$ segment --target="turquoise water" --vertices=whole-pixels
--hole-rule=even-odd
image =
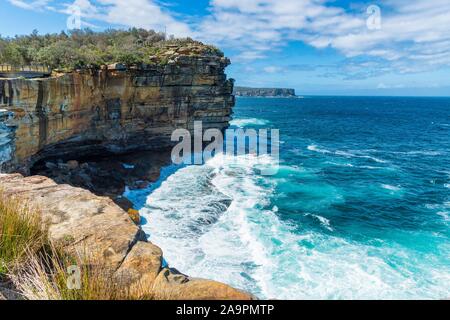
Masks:
[[[238,99],[232,124],[237,127],[254,128],[279,128],[282,141],[280,145],[281,166],[277,175],[268,177],[257,175],[257,168],[263,162],[270,166],[273,161],[270,157],[254,158],[218,156],[202,166],[166,167],[160,181],[146,190],[128,192],[127,196],[142,204],[141,214],[146,218],[143,227],[151,241],[162,247],[168,264],[190,275],[218,280],[249,291],[262,298],[293,299],[411,299],[416,298],[435,299],[450,298],[450,98],[307,97],[303,99]]]

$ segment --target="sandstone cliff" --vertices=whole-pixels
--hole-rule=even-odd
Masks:
[[[172,131],[177,128],[187,128],[192,130],[194,121],[203,121],[204,130],[211,127],[222,129],[227,128],[234,103],[232,80],[227,80],[224,71],[230,60],[217,55],[194,55],[177,47],[167,53],[167,62],[126,69],[119,65],[112,65],[96,71],[87,70],[57,75],[43,79],[0,79],[0,172],[20,172],[27,175],[33,165],[41,160],[54,159],[65,160],[124,153],[139,150],[153,150],[172,145],[170,138]],[[172,269],[163,267],[162,250],[147,241],[141,229],[133,223],[129,216],[109,198],[97,196],[86,190],[59,183],[42,176],[25,177],[17,174],[0,174],[0,186],[7,195],[15,195],[40,207],[48,224],[51,239],[64,245],[67,250],[87,250],[107,262],[123,278],[128,280],[127,286],[143,286],[153,293],[155,298],[166,299],[250,299],[254,297],[223,284],[206,280],[192,279]]]
[[[44,79],[0,79],[0,128],[0,164],[3,171],[12,171],[20,169],[24,174],[37,161],[44,158],[61,157],[70,158],[110,153],[122,153],[128,151],[159,148],[170,144],[170,135],[176,127],[192,128],[193,121],[202,120],[205,128],[211,127],[223,129],[227,126],[234,102],[232,80],[227,80],[224,70],[229,63],[228,59],[218,56],[192,56],[170,50],[167,63],[144,66],[127,70],[115,65],[96,71],[80,71]]]

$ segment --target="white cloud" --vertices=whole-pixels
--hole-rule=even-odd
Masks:
[[[394,84],[392,85],[383,83],[379,83],[377,86],[377,89],[402,89],[408,87],[403,84]]]
[[[97,17],[97,19],[107,22],[107,23],[138,27],[149,29],[154,29],[160,31],[166,30],[168,34],[173,34],[177,36],[186,36],[191,34],[189,26],[185,23],[177,21],[171,14],[170,12],[166,11],[158,4],[152,0],[98,0],[102,5],[101,12]]]
[[[53,0],[36,0],[32,1],[16,0],[8,0],[10,3],[18,7],[29,10],[39,10],[44,8]]]
[[[450,2],[446,0],[429,1],[425,0],[387,0],[385,8],[381,8],[382,20],[381,30],[368,30],[366,22],[368,18],[365,8],[353,13],[347,12],[331,1],[299,0],[212,0],[211,5],[211,15],[201,22],[197,28],[199,37],[231,47],[247,51],[253,50],[255,56],[266,56],[268,50],[277,49],[288,41],[299,40],[319,49],[330,47],[336,49],[349,58],[360,57],[369,57],[376,61],[383,60],[389,63],[389,68],[384,65],[379,71],[388,72],[393,71],[401,73],[419,72],[450,65]],[[354,73],[359,65],[352,65]],[[370,74],[377,74],[377,70],[373,70]],[[365,70],[358,72],[364,75]]]
[[[278,73],[284,70],[280,67],[272,66],[266,66],[268,67],[264,67],[263,70],[267,73]]]
[[[119,25],[131,27],[138,27],[160,31],[167,31],[168,34],[173,34],[180,37],[188,36],[192,33],[188,24],[183,22],[177,21],[170,12],[164,9],[160,4],[153,0],[99,0],[95,1],[85,0],[64,1],[44,0],[27,1],[25,0],[7,0],[12,4],[23,9],[34,10],[51,9],[58,12],[69,15],[73,14],[73,8],[78,7],[81,11],[81,16],[84,20],[88,19],[101,21],[113,25]],[[85,21],[82,23],[86,26],[92,25]],[[49,8],[49,3],[53,3],[56,6]]]
[[[431,70],[450,65],[450,0],[385,0],[381,8],[382,20],[381,30],[369,30],[366,23],[368,16],[364,5],[356,6],[350,11],[338,6],[337,1],[327,0],[210,0],[209,13],[206,17],[191,17],[183,20],[157,0],[77,0],[61,4],[58,0],[59,11],[67,13],[68,5],[75,4],[81,8],[84,19],[98,20],[114,25],[133,26],[159,30],[166,28],[168,33],[180,36],[190,36],[228,48],[232,48],[241,52],[234,61],[242,62],[267,57],[272,50],[279,50],[290,41],[301,41],[319,49],[326,48],[333,48],[349,58],[350,65],[345,67],[355,74],[370,76],[382,72],[392,72],[407,73]],[[47,6],[52,0],[7,0],[12,4],[27,9],[39,9]],[[378,68],[368,72],[364,64],[352,63],[352,59],[363,57],[373,61],[371,68]]]

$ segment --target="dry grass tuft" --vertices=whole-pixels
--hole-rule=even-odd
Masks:
[[[36,254],[30,254],[26,264],[14,275],[12,275],[12,279],[17,289],[22,293],[25,298],[32,300],[138,300],[151,299],[151,297],[143,295],[141,290],[130,290],[128,286],[122,285],[115,275],[114,271],[102,262],[89,258],[84,253],[76,254],[76,256],[69,256],[54,246],[50,245]]]
[[[114,270],[103,261],[90,257],[89,253],[85,252],[70,254],[60,246],[53,245],[47,237],[48,232],[47,228],[43,227],[40,211],[28,205],[16,197],[7,197],[0,191],[0,283],[2,279],[12,281],[15,290],[26,299],[36,300],[147,300],[153,297],[139,285],[135,285],[130,288],[129,283],[124,279],[118,278]]]
[[[45,243],[47,233],[43,226],[41,219],[41,215],[39,211],[25,204],[15,197],[6,197],[0,189],[0,276],[4,275],[7,271],[23,261],[26,258],[27,252],[33,252],[39,249]]]

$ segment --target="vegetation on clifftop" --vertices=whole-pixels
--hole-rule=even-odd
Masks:
[[[51,67],[52,69],[71,70],[86,68],[95,68],[105,64],[119,63],[127,65],[150,64],[159,64],[167,62],[167,54],[177,52],[187,55],[216,55],[223,56],[222,52],[214,46],[205,45],[189,38],[181,39],[166,39],[165,33],[159,33],[149,30],[133,28],[128,30],[109,30],[102,32],[94,32],[88,29],[72,31],[67,33],[39,35],[36,30],[30,35],[7,38],[0,37],[0,64],[6,64],[18,66],[23,65],[42,65]]]

